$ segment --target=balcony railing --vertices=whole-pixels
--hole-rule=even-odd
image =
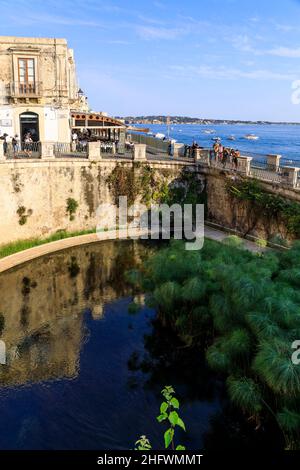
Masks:
[[[27,83],[15,82],[11,82],[8,86],[8,92],[9,96],[14,97],[37,97],[41,96],[42,92],[42,82]]]
[[[8,159],[15,159],[26,158],[37,159],[41,158],[41,142],[30,142],[32,143],[19,142],[15,144],[3,142],[4,141],[0,140],[0,145],[3,145],[3,150],[4,156]]]

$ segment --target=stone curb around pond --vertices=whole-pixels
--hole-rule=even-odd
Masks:
[[[138,238],[148,233],[146,230],[132,229],[130,231],[119,229],[117,238],[114,230],[77,236],[63,239],[41,245],[18,252],[0,259],[0,273],[1,273],[37,258],[66,249],[78,246],[109,240],[123,240],[135,238]],[[205,238],[220,242],[227,238],[229,234],[220,230],[215,229],[205,225]],[[265,251],[265,249],[257,246],[255,243],[245,239],[245,248],[252,252],[259,253]]]

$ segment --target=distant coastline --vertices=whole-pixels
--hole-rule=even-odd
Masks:
[[[208,119],[202,118],[196,118],[185,116],[176,116],[151,115],[147,116],[124,116],[126,117],[117,116],[115,117],[124,120],[126,124],[140,124],[145,125],[149,124],[166,125],[168,124],[173,125],[179,124],[180,125],[184,124],[207,125],[216,125],[220,124],[237,125],[300,125],[300,122],[276,122],[268,121],[234,120]]]

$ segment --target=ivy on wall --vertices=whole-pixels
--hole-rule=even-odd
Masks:
[[[161,204],[163,203],[171,205],[174,203],[187,204],[205,203],[206,199],[205,192],[195,174],[183,170],[180,175],[172,179],[174,173],[168,169],[157,170],[147,165],[142,165],[138,161],[130,168],[118,163],[107,179],[107,182],[115,203],[118,207],[119,196],[126,196],[130,207],[138,198],[144,205],[149,206],[153,203]]]
[[[227,184],[227,191],[235,200],[247,202],[251,205],[252,210],[256,212],[258,217],[265,217],[272,218],[276,220],[280,220],[285,224],[289,234],[295,237],[300,237],[300,204],[277,195],[265,191],[259,182],[253,179],[243,179],[236,182]]]

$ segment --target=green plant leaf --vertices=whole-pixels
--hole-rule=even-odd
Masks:
[[[185,425],[182,419],[179,417],[176,424],[180,427],[185,431],[186,431]]]
[[[171,426],[176,426],[176,425],[178,422],[179,417],[177,412],[176,411],[172,411],[169,415],[168,418],[170,422],[173,425]]]
[[[179,409],[179,403],[178,398],[177,400],[174,396],[171,400],[171,405],[174,407],[172,408]]]
[[[170,445],[173,439],[174,435],[174,429],[170,428],[164,433],[165,448],[167,449]]]
[[[182,445],[178,445],[176,448],[177,452],[179,450],[181,450],[183,451],[187,449],[183,446]]]
[[[157,417],[157,421],[160,422],[161,422],[167,419],[168,417],[167,413],[163,413],[161,414]]]
[[[162,414],[166,412],[168,408],[168,404],[165,402],[163,402],[160,407],[160,413]]]

